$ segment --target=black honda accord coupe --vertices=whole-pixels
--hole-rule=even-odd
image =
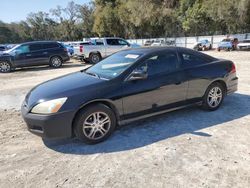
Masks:
[[[86,143],[92,144],[100,142],[108,138],[113,132],[117,126],[135,120],[197,104],[207,110],[215,110],[219,108],[222,103],[225,96],[237,90],[238,80],[234,63],[227,60],[220,60],[205,54],[184,48],[172,47],[158,47],[156,48],[144,48],[130,49],[118,52],[103,60],[97,64],[85,70],[70,74],[48,81],[37,86],[28,93],[22,106],[22,115],[27,125],[30,132],[45,138],[65,138],[75,136]]]

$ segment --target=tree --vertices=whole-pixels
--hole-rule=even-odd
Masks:
[[[80,14],[80,5],[76,4],[72,1],[70,2],[69,2],[66,8],[63,8],[59,6],[57,6],[57,8],[50,11],[53,16],[54,16],[56,21],[57,21],[56,36],[56,38],[66,41],[75,40],[79,39],[82,35],[81,31],[80,30],[77,26],[79,20]]]

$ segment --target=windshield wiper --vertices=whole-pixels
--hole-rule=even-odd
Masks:
[[[99,75],[95,73],[87,72],[85,70],[85,73],[98,78],[100,79],[100,76]]]

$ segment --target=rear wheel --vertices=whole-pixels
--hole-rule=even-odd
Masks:
[[[63,62],[61,58],[57,56],[55,56],[51,58],[50,62],[50,66],[55,67],[53,68],[58,68],[62,66]]]
[[[10,63],[6,61],[2,61],[4,62],[0,62],[0,72],[2,73],[6,73],[11,72],[11,70],[12,68]]]
[[[98,53],[92,53],[91,55],[90,53],[89,59],[90,63],[95,64],[101,61],[102,58],[100,54]]]
[[[220,53],[221,49],[220,48],[217,49]]]
[[[88,144],[95,144],[101,142],[105,140],[112,134],[115,129],[116,125],[116,120],[114,112],[108,107],[106,105],[100,104],[96,104],[98,105],[94,105],[87,107],[87,108],[80,111],[76,117],[75,121],[74,122],[74,131],[77,138],[82,141]]]
[[[216,82],[216,83],[211,84],[208,88],[203,98],[203,100],[202,107],[207,110],[213,111],[218,109],[222,103],[225,95],[225,89],[221,84]]]

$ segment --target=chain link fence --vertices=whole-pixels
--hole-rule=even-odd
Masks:
[[[194,44],[195,43],[201,40],[207,39],[207,40],[211,42],[213,48],[216,48],[219,42],[228,37],[233,38],[238,38],[239,41],[241,41],[245,39],[250,39],[250,33],[244,33],[246,34],[241,34],[225,35],[221,35],[205,36],[187,37],[179,37],[173,38],[175,37],[169,38],[154,38],[136,39],[128,39],[127,41],[131,43],[131,44],[134,43],[138,44],[142,46],[147,42],[145,41],[153,41],[162,40],[167,43],[173,43],[173,45],[181,47],[192,48],[193,48]]]

